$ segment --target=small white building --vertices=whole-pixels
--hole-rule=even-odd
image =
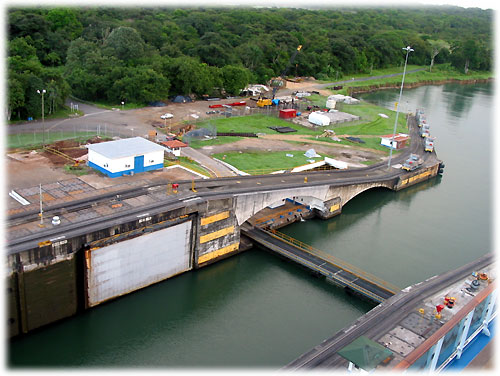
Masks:
[[[178,140],[171,140],[169,141],[165,141],[160,143],[165,146],[166,151],[178,157],[180,156],[181,152],[181,148],[187,147],[188,145]]]
[[[381,136],[381,145],[391,148],[391,144],[393,149],[401,149],[405,147],[407,142],[409,139],[409,135],[407,134],[397,133],[399,134],[394,135],[394,140],[392,140],[393,138],[393,134]]]
[[[326,126],[330,124],[330,118],[320,111],[316,111],[311,113],[308,118],[308,121],[316,125],[322,126]]]
[[[93,168],[113,178],[125,175],[131,175],[141,172],[162,169],[164,160],[164,147],[140,137],[130,138],[87,145],[88,151],[88,165]]]

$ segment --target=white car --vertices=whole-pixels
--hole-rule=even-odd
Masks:
[[[165,113],[165,114],[160,116],[162,120],[163,119],[166,119],[173,118],[174,115],[170,113]]]

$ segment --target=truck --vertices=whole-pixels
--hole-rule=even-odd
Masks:
[[[409,158],[405,161],[401,168],[404,170],[408,171],[412,171],[416,169],[422,165],[423,161],[418,154],[411,154]]]

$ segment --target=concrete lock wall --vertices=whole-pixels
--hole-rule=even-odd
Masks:
[[[23,252],[23,255],[15,255],[17,259],[10,263],[10,269],[7,280],[8,332],[10,336],[24,333],[66,317],[74,315],[77,311],[78,301],[77,264],[74,252],[65,253],[63,249],[67,242],[62,246],[44,246],[29,252]],[[18,269],[11,268],[17,261]],[[25,266],[19,262],[24,258]]]
[[[240,251],[240,225],[266,207],[289,198],[309,206],[322,218],[329,218],[340,213],[344,205],[355,196],[369,189],[377,187],[399,190],[438,175],[439,163],[387,181],[337,187],[323,186],[314,186],[304,183],[304,187],[285,190],[268,191],[237,195],[231,198],[191,201],[177,209],[131,220],[67,239],[63,236],[43,241],[35,248],[8,255],[7,269],[8,335],[16,335],[73,315],[83,309],[193,268],[203,267]],[[175,237],[180,241],[175,247],[179,252],[170,254],[170,260],[161,248],[172,243]],[[112,285],[117,288],[110,292],[104,292],[105,280],[109,275],[113,280]],[[146,273],[140,271],[148,269],[153,271]]]
[[[309,186],[305,183],[303,188],[298,188],[286,190],[259,192],[260,193],[239,195],[236,196],[236,208],[235,213],[237,221],[240,226],[247,220],[266,207],[281,200],[294,197],[312,197],[322,201],[328,200],[328,186]]]
[[[89,306],[86,301],[87,291],[85,285],[86,261],[84,257],[85,250],[97,245],[102,246],[139,236],[158,229],[162,229],[183,222],[193,223],[196,214],[188,211],[193,208],[184,207],[149,217],[142,218],[71,238],[66,239],[62,236],[42,242],[35,248],[8,255],[7,260],[7,274],[8,332],[11,337],[74,315]],[[193,235],[190,231],[189,246],[189,260],[191,267],[193,263]]]
[[[204,266],[226,257],[239,251],[240,237],[239,225],[235,215],[233,199],[213,200],[207,206],[205,211],[199,214],[196,248],[196,267]]]
[[[315,208],[315,213],[319,218],[324,219],[328,219],[333,217],[341,213],[342,207],[341,197],[335,197],[334,199],[328,200],[324,202],[324,207],[322,210],[318,208]]]
[[[430,167],[419,169],[404,175],[404,176],[400,177],[395,189],[396,190],[400,190],[416,184],[420,182],[424,181],[436,176],[439,170],[439,164]]]

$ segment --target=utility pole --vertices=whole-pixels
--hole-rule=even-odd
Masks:
[[[401,48],[406,51],[406,55],[404,69],[402,81],[400,91],[398,103],[396,112],[396,116],[394,126],[394,128],[391,141],[390,153],[388,163],[388,169],[390,169],[391,161],[392,157],[392,153],[394,146],[394,139],[396,131],[398,119],[399,111],[401,100],[404,83],[408,57],[409,53],[415,51],[409,46],[405,47],[407,48]]]
[[[41,182],[39,185],[40,207],[40,214],[39,212],[40,220],[39,227],[45,227],[43,223],[43,210],[42,197],[42,193]]]

